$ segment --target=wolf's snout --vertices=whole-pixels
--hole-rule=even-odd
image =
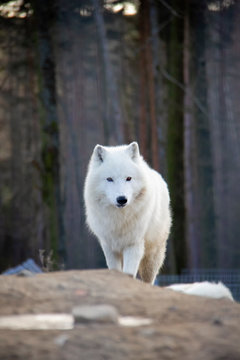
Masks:
[[[127,201],[127,198],[124,196],[120,196],[116,198],[117,202],[117,206],[119,207],[122,207],[126,205]]]

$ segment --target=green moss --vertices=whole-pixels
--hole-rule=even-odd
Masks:
[[[3,185],[1,189],[1,202],[4,209],[6,209],[10,208],[13,197],[13,193],[10,187],[6,185]]]

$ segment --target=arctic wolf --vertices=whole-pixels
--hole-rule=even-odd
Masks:
[[[167,287],[167,288],[187,294],[191,295],[202,296],[219,299],[222,298],[227,298],[233,301],[234,301],[232,294],[228,287],[227,287],[221,282],[216,283],[212,283],[207,281],[202,281],[204,282],[198,282],[187,284],[173,284]]]
[[[171,218],[169,206],[169,194],[167,186],[161,175],[149,167],[140,154],[138,144],[134,142],[129,145],[110,147],[96,145],[89,163],[88,171],[85,182],[84,194],[87,222],[93,233],[97,236],[105,256],[108,268],[122,271],[135,277],[138,272],[143,281],[153,283],[158,272],[163,263],[165,256],[167,237],[168,239],[171,223]]]

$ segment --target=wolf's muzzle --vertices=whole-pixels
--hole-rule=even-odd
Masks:
[[[127,198],[124,196],[119,196],[119,198],[118,196],[116,200],[117,202],[117,206],[119,207],[123,207],[125,206],[127,202]]]

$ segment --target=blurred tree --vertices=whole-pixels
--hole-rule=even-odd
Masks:
[[[140,29],[142,37],[141,61],[142,85],[142,106],[140,132],[141,140],[141,144],[143,148],[143,153],[147,154],[146,148],[149,148],[150,156],[151,161],[153,166],[156,170],[159,170],[158,145],[158,139],[157,124],[155,90],[154,74],[153,53],[151,43],[152,45],[152,32],[150,12],[150,8],[151,4],[148,0],[142,0],[140,8],[140,19],[141,17]],[[146,112],[145,107],[148,106],[149,110],[149,123],[146,122]],[[147,139],[146,135],[149,131],[149,139]]]
[[[107,36],[106,31],[106,27],[104,22],[104,18],[102,14],[102,6],[100,0],[92,0],[93,10],[96,22],[97,34],[99,38],[100,50],[103,66],[103,71],[105,75],[105,80],[106,98],[107,102],[105,103],[106,115],[106,124],[105,129],[109,129],[107,131],[106,143],[110,142],[113,143],[123,143],[123,130],[122,121],[123,117],[122,110],[120,102],[120,95],[117,86],[116,78],[113,71],[113,67],[110,59]]]
[[[168,97],[168,122],[167,145],[167,177],[169,185],[171,197],[171,203],[173,215],[173,219],[172,236],[175,262],[177,272],[186,265],[186,259],[187,255],[185,237],[185,233],[184,188],[183,149],[183,132],[184,128],[183,119],[183,90],[177,85],[183,83],[183,40],[184,18],[178,13],[182,8],[182,1],[175,0],[173,4],[176,11],[178,15],[173,16],[170,26],[167,40],[169,44],[168,49]]]
[[[41,118],[40,119],[42,127],[42,165],[43,169],[42,174],[42,185],[43,199],[47,206],[50,240],[50,247],[53,251],[53,255],[57,263],[66,263],[66,250],[63,217],[63,210],[61,198],[60,183],[60,155],[59,132],[59,120],[57,115],[56,92],[55,61],[53,50],[53,40],[50,33],[56,21],[56,5],[55,1],[49,0],[33,0],[33,7],[37,38],[36,42],[37,48],[37,57],[39,93],[39,102]]]

